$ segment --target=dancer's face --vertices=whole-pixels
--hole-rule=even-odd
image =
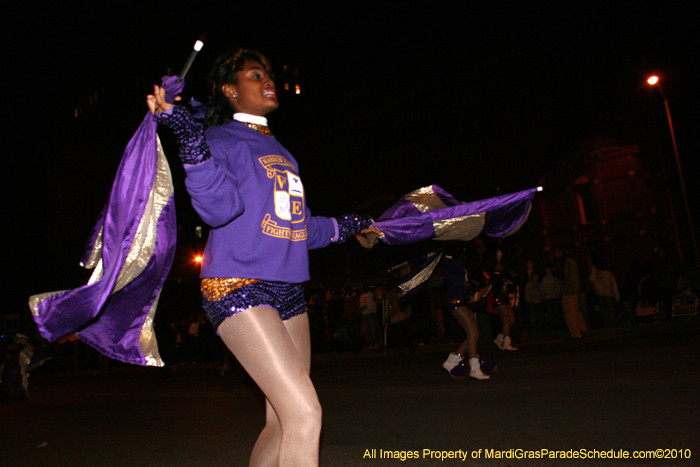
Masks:
[[[274,82],[261,63],[254,61],[248,61],[242,70],[236,73],[238,82],[234,85],[226,85],[223,89],[228,96],[231,103],[236,112],[241,112],[259,116],[264,116],[278,108],[279,104],[275,88]],[[231,95],[236,95],[235,99]]]

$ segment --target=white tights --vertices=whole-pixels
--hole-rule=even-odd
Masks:
[[[309,375],[311,350],[308,318],[307,314],[298,315],[283,322],[276,311],[270,307],[261,306],[251,308],[226,319],[217,329],[225,344],[260,388],[266,396],[266,425],[256,442],[249,464],[254,467],[318,466],[322,411],[316,392]]]

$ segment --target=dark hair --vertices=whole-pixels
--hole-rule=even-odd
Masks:
[[[272,74],[272,68],[270,63],[263,55],[256,51],[250,50],[245,50],[237,47],[230,49],[215,60],[214,66],[209,75],[209,83],[212,93],[206,119],[207,126],[216,126],[224,124],[232,120],[233,110],[227,96],[223,93],[222,86],[228,84],[235,85],[237,81],[236,73],[242,70],[245,66],[247,62],[252,61],[258,62],[263,65],[267,73]]]

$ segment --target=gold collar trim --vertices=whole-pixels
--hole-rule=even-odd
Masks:
[[[272,134],[268,126],[257,124],[246,122],[240,121],[238,122],[266,136],[271,137],[272,137]]]

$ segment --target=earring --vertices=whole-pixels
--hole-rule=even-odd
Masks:
[[[231,97],[233,98],[237,98],[237,95],[236,94],[232,94]]]

